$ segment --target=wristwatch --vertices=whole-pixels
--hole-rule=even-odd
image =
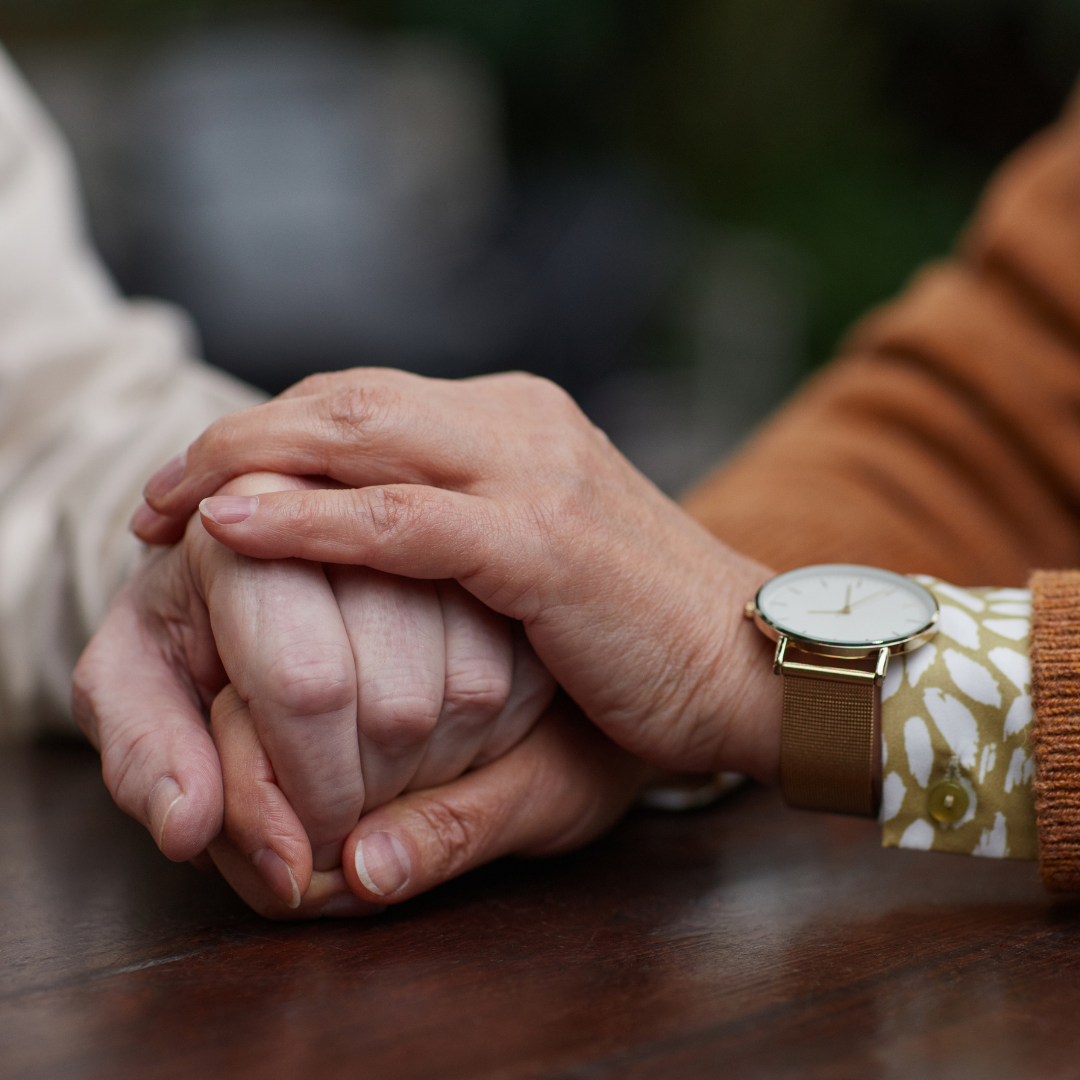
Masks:
[[[891,656],[911,651],[929,641],[936,632],[940,613],[935,596],[912,579],[892,572],[859,565],[833,564],[805,567],[780,574],[764,584],[744,612],[776,646],[772,669],[784,679],[781,748],[781,787],[788,806],[876,818],[881,796],[880,688]]]

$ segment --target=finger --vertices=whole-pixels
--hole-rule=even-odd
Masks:
[[[138,538],[151,545],[170,545],[179,541],[184,535],[190,514],[169,516],[158,513],[145,500],[135,511],[129,523],[129,528]],[[223,490],[283,490],[336,488],[343,485],[328,477],[303,477],[264,472],[246,474],[225,485]],[[156,474],[165,477],[163,482],[168,488],[178,481],[187,458],[187,450],[174,458]]]
[[[311,842],[315,869],[328,869],[339,861],[341,843],[358,819],[363,807],[364,793],[356,726],[356,676],[351,647],[332,591],[320,565],[295,560],[261,561],[239,558],[209,538],[195,520],[190,538],[223,665],[241,698],[248,703],[258,736],[270,759],[278,784],[302,823]],[[234,483],[257,491],[269,484],[283,485],[281,478],[248,477]]]
[[[104,781],[118,806],[146,827],[163,853],[175,862],[195,858],[220,831],[223,811],[222,782],[218,757],[195,696],[166,658],[161,644],[146,631],[132,598],[132,582],[118,596],[102,625],[81,658],[73,675],[73,710],[79,726],[101,753]]]
[[[261,470],[297,475],[328,476],[354,486],[394,481],[452,483],[465,475],[476,462],[475,440],[466,437],[459,421],[462,414],[471,411],[472,394],[463,386],[384,368],[351,372],[349,379],[323,380],[321,392],[298,392],[228,416],[212,424],[188,450],[180,468],[172,461],[149,481],[145,494],[149,506],[162,515],[184,518],[192,512],[200,495],[209,495],[234,476]]]
[[[365,813],[403,791],[416,772],[442,709],[446,662],[442,609],[433,583],[391,576],[365,567],[327,565],[325,571],[336,598],[351,645],[357,672],[357,722],[365,791]]]
[[[440,581],[436,585],[442,613],[446,645],[446,676],[442,708],[418,769],[408,785],[410,789],[419,789],[447,782],[466,771],[487,740],[509,698],[512,682],[514,654],[510,621],[487,608],[454,581]]]
[[[537,560],[524,550],[499,509],[487,499],[425,486],[392,485],[384,487],[322,491],[279,492],[247,497],[214,497],[201,503],[203,525],[211,536],[239,553],[259,559],[301,558],[319,562],[367,565],[386,572],[422,579],[455,578],[497,611],[514,616],[498,599],[498,584],[513,578],[515,569]],[[482,593],[472,585],[482,575],[490,579]]]
[[[273,893],[291,909],[297,909],[310,883],[312,868],[311,848],[302,824],[277,783],[273,768],[256,732],[247,704],[230,683],[216,698],[211,708],[211,727],[221,763],[224,786],[224,831],[237,849],[246,856]]]
[[[264,468],[289,474],[326,475],[352,487],[395,482],[423,483],[463,490],[478,478],[491,475],[504,455],[507,418],[517,416],[523,447],[551,448],[552,432],[584,433],[586,442],[609,443],[585,419],[571,397],[551,381],[516,372],[459,380],[427,379],[396,370],[360,369],[307,379],[294,393],[218,420],[190,448],[182,469],[168,466],[147,484],[146,498],[155,511],[168,517],[186,519],[201,499],[214,493],[228,478]]]
[[[218,600],[216,583],[208,595],[212,621],[227,672],[249,707],[261,741],[270,757],[279,785],[299,817],[311,841],[316,869],[336,865],[341,843],[363,810],[364,790],[356,728],[356,679],[351,650],[333,595],[319,565],[296,561],[256,564],[244,559],[239,568],[242,590],[261,601],[246,612]]]
[[[344,847],[343,868],[350,887],[361,899],[394,903],[410,898],[485,862],[508,854],[547,855],[569,850],[591,840],[611,826],[632,803],[646,775],[646,766],[613,744],[564,701],[557,702],[523,742],[502,758],[441,787],[402,796],[363,818]]]
[[[162,546],[176,543],[183,537],[187,522],[183,516],[168,517],[153,510],[147,503],[143,502],[136,510],[129,522],[129,529],[140,539],[149,544]]]
[[[260,739],[267,752],[279,784],[307,832],[318,870],[336,865],[342,841],[359,817],[363,806],[364,790],[356,728],[356,677],[350,646],[329,584],[319,565],[294,560],[258,563],[239,559],[233,574],[214,576],[206,594],[212,625],[226,671],[250,710]],[[237,594],[248,597],[249,604],[235,603]]]
[[[489,731],[481,748],[471,763],[472,767],[479,767],[504,755],[525,736],[550,705],[557,689],[555,679],[539,659],[528,640],[521,623],[514,621],[512,625],[513,655],[512,683],[508,698],[494,725]]]
[[[215,865],[238,895],[259,914],[275,920],[358,917],[374,915],[384,910],[384,905],[362,900],[351,892],[340,867],[327,871],[315,871],[305,894],[297,907],[291,908],[270,889],[250,861],[227,836],[222,835],[212,842],[208,851]]]

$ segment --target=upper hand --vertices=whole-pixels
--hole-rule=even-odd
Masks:
[[[622,746],[664,768],[692,771],[733,768],[772,782],[778,773],[780,690],[768,664],[769,644],[741,617],[744,603],[771,572],[721,544],[636,471],[557,386],[518,374],[447,383],[385,370],[358,370],[308,379],[277,400],[221,419],[191,446],[179,484],[179,467],[151,482],[139,530],[146,539],[168,538],[198,503],[232,475],[261,468],[332,477],[350,489],[294,492],[206,502],[202,519],[208,532],[240,553],[260,558],[299,557],[327,562],[358,563],[415,578],[455,578],[485,605],[523,623],[538,656],[586,713]]]

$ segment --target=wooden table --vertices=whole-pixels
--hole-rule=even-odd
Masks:
[[[219,879],[164,861],[142,829],[111,806],[92,753],[57,745],[0,756],[0,1077],[9,1078],[418,1078],[475,1080],[479,1078],[900,1077],[1059,1077],[1080,1075],[1080,908],[1043,894],[1033,865],[880,849],[873,823],[785,811],[774,792],[749,787],[714,809],[680,816],[637,811],[603,842],[572,856],[537,862],[504,861],[386,915],[366,921],[274,925],[245,910]]]

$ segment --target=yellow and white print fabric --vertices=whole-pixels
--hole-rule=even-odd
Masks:
[[[926,576],[914,578],[936,595],[941,611],[940,629],[934,640],[914,652],[891,661],[882,690],[883,785],[881,819],[884,845],[1002,858],[1035,859],[1038,851],[1032,784],[1034,762],[1028,738],[1032,716],[1029,655],[1030,593],[1025,589],[959,588]],[[959,781],[970,798],[967,811],[956,824],[940,824],[929,814],[927,800],[934,785],[946,778],[950,758],[959,759]]]

